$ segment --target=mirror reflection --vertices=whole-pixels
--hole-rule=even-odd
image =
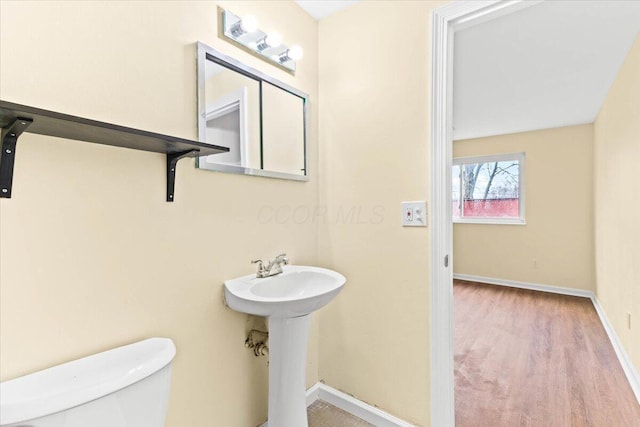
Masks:
[[[229,153],[204,157],[205,162],[211,164],[221,164],[241,167],[256,168],[261,168],[260,139],[260,85],[258,80],[252,79],[233,70],[224,67],[211,61],[207,61],[205,67],[205,105],[206,141],[218,141],[219,145],[230,148]]]
[[[198,84],[199,106],[198,124],[200,140],[230,148],[228,153],[198,158],[198,168],[219,171],[297,180],[307,180],[306,138],[307,132],[306,102],[308,96],[293,88],[199,43],[198,48]]]

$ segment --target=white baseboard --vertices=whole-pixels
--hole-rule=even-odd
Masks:
[[[590,298],[613,347],[619,361],[638,402],[640,403],[640,376],[630,359],[614,329],[608,319],[605,312],[595,294],[591,291],[537,284],[492,278],[462,274],[453,274],[454,279],[470,281],[512,287],[566,295]]]
[[[453,276],[454,279],[484,283],[511,287],[559,294],[582,297],[588,298],[592,298],[594,295],[592,291],[561,287],[556,286],[530,283],[510,280],[491,278],[479,276],[463,274],[458,274],[454,273]]]
[[[318,389],[318,398],[327,402],[378,427],[414,427],[414,425],[402,420],[383,411],[373,406],[359,400],[347,394],[321,383],[317,383]]]
[[[307,406],[309,406],[319,399],[320,389],[323,384],[319,382],[310,387],[306,392],[306,402]]]
[[[640,376],[621,343],[612,325],[610,324],[605,312],[595,295],[592,298],[593,305],[610,340],[626,376],[638,402],[640,405]]]
[[[317,400],[322,400],[335,406],[378,427],[414,427],[414,425],[406,422],[362,401],[322,383],[318,382],[307,390],[306,397],[307,406],[309,406]],[[261,427],[268,427],[268,423],[264,423]]]

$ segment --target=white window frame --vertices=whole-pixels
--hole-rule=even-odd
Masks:
[[[526,156],[523,151],[518,153],[511,153],[492,155],[453,158],[453,166],[461,166],[467,164],[487,163],[507,161],[518,161],[519,167],[518,187],[519,203],[519,214],[518,218],[508,217],[475,217],[471,218],[462,216],[458,217],[452,217],[454,223],[489,224],[501,224],[526,225],[525,218],[525,163]],[[462,179],[460,179],[459,198],[463,197]],[[463,204],[461,204],[461,214],[463,214]]]

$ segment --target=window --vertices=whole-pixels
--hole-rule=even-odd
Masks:
[[[516,153],[479,157],[457,158],[453,160],[452,177],[453,222],[524,224],[524,153]]]

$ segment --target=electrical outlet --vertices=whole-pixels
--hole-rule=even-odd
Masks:
[[[402,226],[421,227],[427,227],[427,216],[426,201],[415,201],[413,202],[402,202]]]
[[[403,206],[403,224],[406,225],[412,224],[414,219],[414,210],[412,207],[408,206]]]

